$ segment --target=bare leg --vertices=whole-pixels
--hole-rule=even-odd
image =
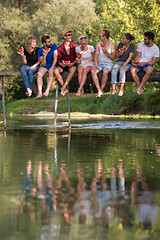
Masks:
[[[39,70],[37,76],[38,74],[37,79],[38,93],[37,97],[35,98],[37,99],[42,98],[43,94],[42,96],[42,92],[43,80],[42,78],[47,72],[48,70],[45,68],[41,67]]]
[[[149,66],[150,67],[145,68],[144,71],[146,72],[143,78],[142,77],[142,81],[139,86],[137,90],[137,92],[139,95],[143,93],[143,87],[149,79],[153,71],[153,68]]]
[[[91,70],[92,78],[94,82],[98,92],[96,96],[98,97],[102,97],[100,96],[104,94],[103,93],[101,90],[98,77],[97,74],[98,72],[96,68],[95,67],[91,68]]]
[[[101,82],[101,89],[102,93],[103,91],[108,79],[108,74],[110,71],[110,69],[106,68],[103,70],[103,74]]]
[[[131,74],[133,79],[139,88],[140,82],[139,78],[137,74],[139,70],[135,67],[132,67],[130,70]]]
[[[112,84],[112,90],[111,95],[115,95],[116,91],[116,84],[114,84],[116,83]]]
[[[72,66],[69,70],[70,71],[68,75],[66,80],[61,89],[61,94],[64,96],[68,91],[66,88],[66,87],[72,78],[74,74],[76,71],[76,66]]]
[[[81,84],[76,95],[79,96],[83,94],[84,94],[84,92],[83,87],[87,79],[87,75],[91,70],[91,66],[87,66],[89,67],[83,68],[83,69],[81,81]]]
[[[63,69],[59,67],[57,67],[56,69],[55,67],[54,73],[58,81],[61,85],[62,87],[64,83],[64,82],[62,77],[60,73],[64,72],[63,71]]]
[[[49,69],[48,75],[49,73],[49,79],[47,83],[47,87],[45,92],[42,94],[47,97],[49,94],[50,89],[53,83],[54,77],[53,69]]]
[[[118,96],[123,96],[123,93],[124,83],[121,83],[120,90]]]

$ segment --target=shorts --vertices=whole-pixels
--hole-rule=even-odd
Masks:
[[[98,63],[98,72],[101,71],[102,71],[106,68],[110,69],[111,71],[113,67],[113,64],[104,64]]]
[[[144,69],[150,66],[153,68],[153,65],[146,65],[142,67],[141,68],[138,64],[137,67],[137,68],[139,71],[144,73],[146,71],[143,71]]]

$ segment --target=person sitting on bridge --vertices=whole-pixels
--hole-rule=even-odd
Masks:
[[[34,77],[33,75],[38,72],[39,68],[40,61],[39,63],[38,58],[38,52],[39,48],[37,47],[36,46],[36,38],[32,37],[29,37],[27,40],[26,45],[24,49],[24,51],[19,52],[20,55],[22,59],[23,64],[24,64],[21,69],[22,78],[25,85],[27,91],[26,94],[29,97],[31,97],[32,93],[32,90],[34,81]]]
[[[108,79],[108,73],[112,70],[113,64],[113,62],[115,58],[116,52],[116,48],[115,44],[111,41],[109,41],[109,37],[110,35],[109,31],[105,29],[100,31],[99,39],[100,37],[100,42],[98,42],[96,48],[94,58],[95,65],[93,66],[91,70],[92,78],[95,84],[98,91],[96,97],[101,97],[102,94],[103,96],[103,91]],[[103,71],[103,74],[101,82],[101,86],[100,88],[99,80],[97,75],[99,71]]]
[[[84,90],[83,87],[87,79],[87,75],[91,70],[92,66],[94,66],[94,56],[95,50],[93,46],[92,45],[88,45],[88,40],[86,36],[82,36],[79,38],[80,46],[76,47],[77,57],[81,56],[81,59],[77,60],[77,63],[79,63],[78,70],[78,76],[79,86],[78,90],[76,94],[78,96],[82,96],[80,95],[84,94]]]
[[[42,44],[44,45],[43,47],[39,49],[38,54],[39,60],[41,64],[41,66],[38,72],[37,80],[38,92],[36,99],[39,99],[43,97],[43,95],[47,97],[48,95],[54,79],[54,69],[56,65],[57,61],[57,45],[52,43],[50,39],[50,36],[43,36],[42,39]],[[49,76],[49,79],[47,85],[46,91],[45,91],[42,96],[42,92],[43,80],[42,78],[48,71]]]
[[[77,46],[78,45],[72,42],[71,43],[72,37],[72,31],[67,30],[63,30],[62,33],[62,39],[64,39],[64,43],[58,47],[58,66],[55,70],[54,72],[57,79],[60,83],[62,86],[61,90],[61,94],[64,96],[68,91],[66,88],[68,84],[72,78],[77,69],[76,66],[77,62],[76,57],[77,57],[75,49],[76,49]],[[66,83],[64,83],[61,73],[65,71],[69,71],[69,73],[65,82]]]
[[[133,39],[136,38],[129,33],[125,33],[122,38],[122,42],[119,43],[117,47],[116,57],[118,57],[118,61],[115,64],[111,72],[111,78],[112,90],[111,95],[114,95],[116,92],[117,76],[119,71],[119,74],[120,90],[118,96],[123,96],[123,90],[126,78],[126,72],[132,67],[132,63],[131,60],[135,51],[135,46],[132,42],[131,44],[131,40],[135,40]]]
[[[149,79],[154,69],[153,67],[156,63],[159,56],[159,49],[157,45],[153,42],[154,40],[154,33],[149,31],[144,33],[144,41],[141,43],[140,44],[137,49],[137,55],[134,61],[133,66],[130,70],[132,75],[133,80],[134,80],[138,87],[137,91],[138,95],[141,95],[143,92],[143,87]],[[142,79],[141,84],[137,74],[139,71],[145,73],[145,74]]]

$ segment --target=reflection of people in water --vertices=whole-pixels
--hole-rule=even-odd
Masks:
[[[149,229],[151,228],[153,224],[157,222],[157,217],[159,209],[155,202],[155,195],[149,188],[147,183],[143,180],[142,175],[142,168],[138,166],[137,171],[136,181],[133,182],[131,186],[131,189],[132,203],[137,206],[137,210],[138,218],[139,222],[143,224],[143,226],[145,229]]]
[[[67,175],[67,170],[65,165],[61,164],[61,170],[60,175],[58,179],[55,184],[55,188],[56,206],[57,213],[59,213],[62,217],[64,221],[64,224],[70,224],[70,217],[74,215],[73,204],[74,206],[75,196],[75,190],[72,186],[70,181]]]
[[[74,207],[75,209],[75,214],[79,219],[79,223],[82,224],[86,224],[87,217],[91,215],[91,193],[88,189],[87,191],[87,184],[85,180],[84,179],[84,173],[83,168],[79,167],[78,166],[77,173],[78,178],[77,189],[77,200]]]
[[[22,193],[21,204],[19,210],[19,214],[28,213],[25,215],[28,215],[31,222],[32,223],[36,222],[35,221],[35,214],[36,210],[39,210],[42,214],[42,223],[45,224],[49,224],[50,216],[54,212],[55,206],[55,199],[53,195],[53,191],[52,180],[49,169],[49,165],[45,164],[44,170],[45,168],[46,181],[45,185],[43,184],[42,173],[42,162],[38,162],[37,179],[37,185],[35,185],[33,180],[32,165],[31,161],[29,160],[27,164],[26,174],[24,175],[22,183]]]
[[[21,200],[20,198],[21,203],[19,207],[19,213],[20,215],[24,213],[28,216],[28,218],[32,224],[35,223],[35,213],[36,193],[36,189],[33,183],[33,182],[32,163],[31,163],[30,159],[27,164],[27,167],[26,172],[23,179],[22,184],[22,195]]]

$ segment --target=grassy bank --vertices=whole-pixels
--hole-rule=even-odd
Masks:
[[[101,114],[114,115],[112,114],[120,115],[118,114],[129,115],[133,114],[148,115],[154,116],[156,115],[160,115],[160,90],[153,89],[144,91],[144,93],[140,96],[136,93],[136,89],[132,87],[125,90],[124,96],[120,97],[117,94],[111,97],[110,93],[106,93],[100,98],[96,98],[94,94],[86,94],[80,97],[77,97],[74,92],[70,94],[70,108],[71,112],[78,113]],[[6,113],[25,114],[31,114],[43,112],[54,112],[55,92],[52,92],[48,98],[43,98],[39,100],[36,100],[35,97],[20,99],[22,100],[15,100],[11,102],[6,102]],[[67,112],[68,107],[67,106],[67,96],[62,97],[59,93],[58,102],[58,113],[63,113]],[[2,102],[1,100],[0,110],[2,113]]]

